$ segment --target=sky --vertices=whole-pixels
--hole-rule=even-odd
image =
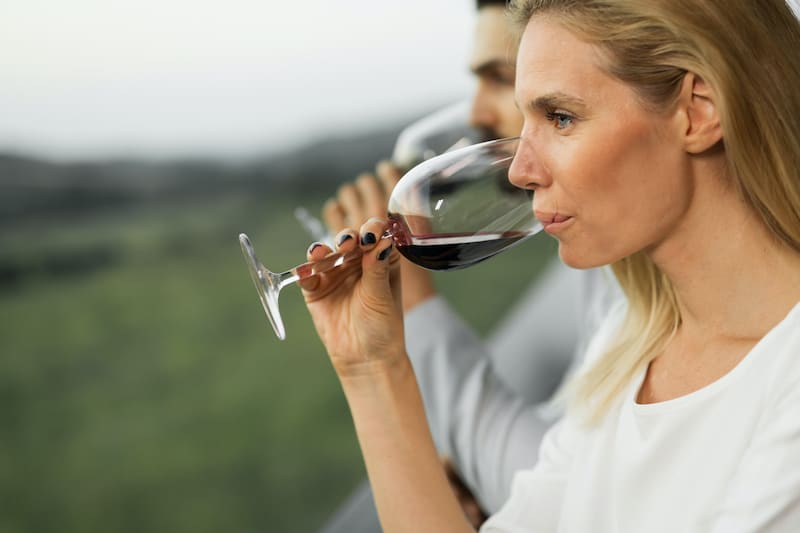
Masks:
[[[311,140],[420,116],[423,112],[469,95],[473,85],[467,70],[474,20],[473,0],[0,0],[0,151],[13,151],[62,160],[124,156],[163,158],[201,155],[226,158],[257,156],[303,144]],[[788,1],[797,10],[799,0]]]
[[[248,157],[305,143],[309,140],[412,117],[470,94],[472,83],[467,67],[474,21],[473,0],[68,0],[0,0],[0,148],[60,160],[123,156],[163,158],[198,155],[227,158]]]

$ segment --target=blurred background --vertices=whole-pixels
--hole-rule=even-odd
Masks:
[[[416,118],[472,93],[467,66],[474,8],[472,0],[337,1],[175,0],[31,0],[0,3],[0,502],[0,532],[195,532],[316,531],[365,474],[343,396],[295,287],[281,294],[288,340],[275,339],[253,290],[235,237],[246,230],[268,267],[281,271],[303,260],[310,240],[291,214],[300,205],[315,213],[340,184],[389,156],[397,133]],[[436,275],[440,287],[478,330],[485,333],[520,286],[508,273],[511,269],[537,269],[554,249],[548,239],[538,239],[466,271]]]

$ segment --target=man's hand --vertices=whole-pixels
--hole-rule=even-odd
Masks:
[[[479,504],[470,490],[464,483],[455,469],[453,464],[448,458],[444,458],[443,463],[448,480],[454,493],[471,525],[477,529],[480,527],[487,518],[487,516],[481,508]]]

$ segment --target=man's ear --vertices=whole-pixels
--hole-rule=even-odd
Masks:
[[[701,77],[689,72],[683,78],[678,105],[684,114],[685,125],[684,138],[686,152],[697,154],[704,152],[714,146],[722,140],[722,134],[716,102],[716,96],[710,86]]]

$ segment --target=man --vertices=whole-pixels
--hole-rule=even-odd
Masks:
[[[616,292],[603,282],[602,271],[581,272],[567,269],[557,259],[506,316],[486,344],[478,338],[436,292],[429,272],[403,260],[402,277],[407,349],[412,360],[437,448],[446,460],[454,487],[471,521],[477,526],[485,513],[496,512],[509,495],[513,472],[532,467],[536,460],[541,437],[557,417],[558,410],[543,408],[569,367]],[[523,122],[514,100],[516,40],[505,14],[505,1],[479,1],[474,47],[469,65],[477,80],[470,119],[471,125],[484,129],[490,138],[518,136]],[[385,162],[378,165],[376,176],[362,175],[355,183],[342,186],[336,199],[327,202],[323,215],[333,233],[346,226],[357,227],[370,216],[385,217],[387,193],[400,177],[400,170]],[[365,483],[324,529],[325,533],[380,531],[368,487]]]

